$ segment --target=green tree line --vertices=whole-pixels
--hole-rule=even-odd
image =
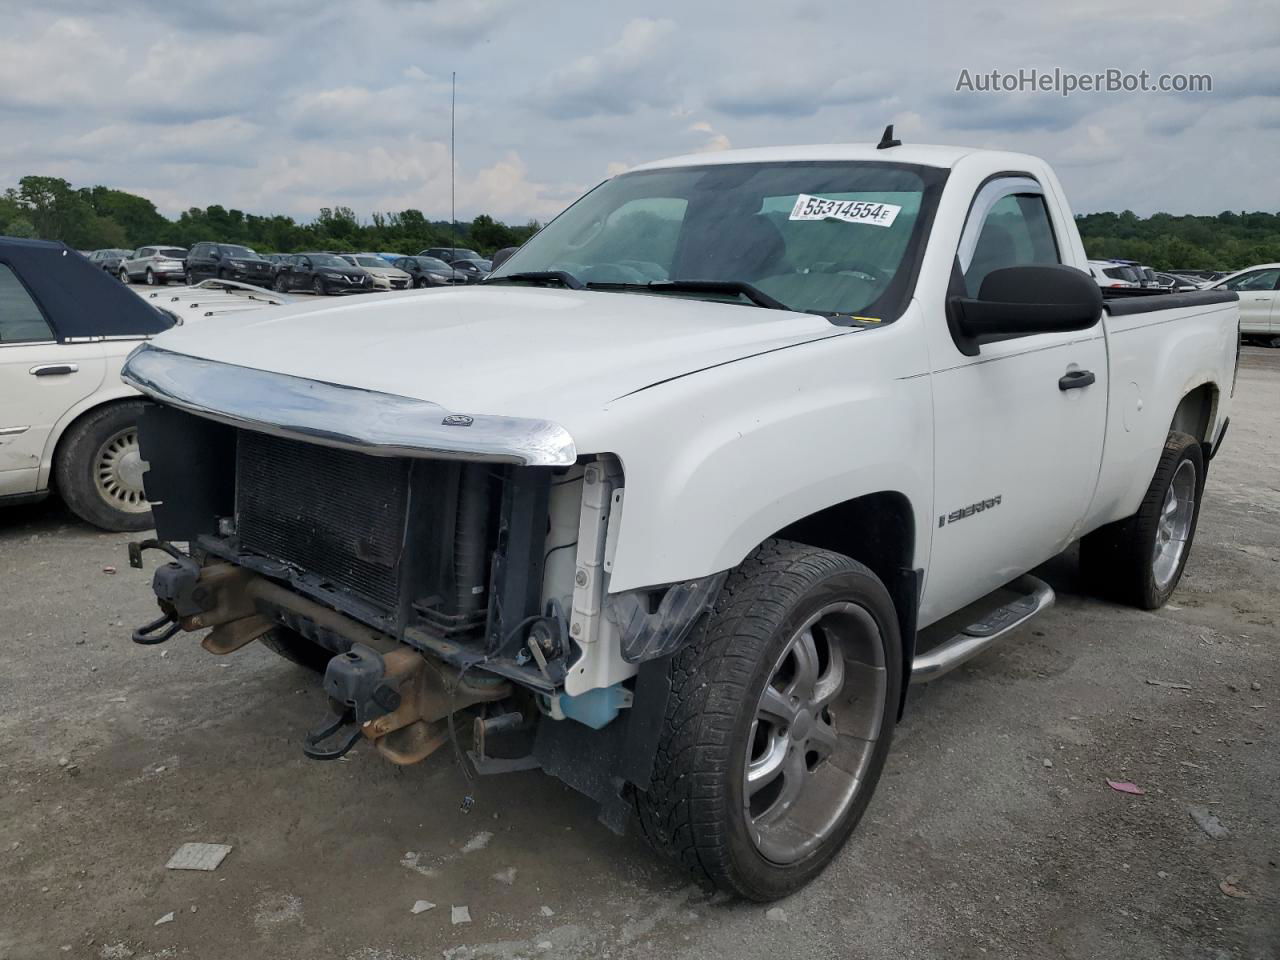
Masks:
[[[103,186],[75,188],[60,177],[27,176],[0,195],[0,235],[60,240],[77,249],[134,248],[155,243],[187,247],[203,240],[244,244],[264,253],[309,250],[397,251],[412,254],[427,247],[455,245],[454,232],[449,221],[430,220],[418,209],[374,214],[364,223],[349,206],[324,207],[310,223],[282,215],[255,215],[217,205],[189,208],[174,220],[163,216],[149,199]],[[456,225],[456,246],[470,247],[487,255],[499,248],[523,243],[541,226],[535,221],[513,227],[484,214]]]
[[[1129,210],[1118,214],[1109,212],[1078,216],[1076,220],[1088,255],[1093,258],[1133,259],[1158,270],[1201,269],[1232,271],[1256,264],[1280,262],[1280,213],[1223,211],[1215,216],[1179,216],[1161,212],[1144,219]]]
[[[75,188],[60,177],[27,176],[0,195],[0,234],[60,240],[77,249],[130,248],[159,243],[188,247],[199,241],[242,243],[263,252],[289,252],[307,249],[394,251],[412,253],[429,246],[447,246],[455,243],[448,221],[430,220],[418,209],[373,214],[365,223],[347,206],[325,207],[308,223],[283,215],[256,215],[218,205],[188,208],[175,221],[161,215],[149,199],[103,186]],[[1133,259],[1160,270],[1193,269],[1234,270],[1257,263],[1280,262],[1280,213],[1225,211],[1213,217],[1157,213],[1147,219],[1128,211],[1097,213],[1076,217],[1089,257]],[[512,227],[483,214],[457,226],[456,243],[489,254],[499,248],[522,243],[540,227],[536,222]]]

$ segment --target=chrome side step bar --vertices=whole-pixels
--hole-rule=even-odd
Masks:
[[[1054,603],[1055,593],[1047,583],[1029,575],[1024,575],[1008,585],[1007,589],[1014,590],[1024,595],[997,608],[982,619],[970,625],[938,646],[914,658],[911,675],[911,683],[929,682],[945,674],[988,648],[997,640],[1045,610]]]

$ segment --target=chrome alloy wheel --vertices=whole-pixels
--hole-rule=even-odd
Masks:
[[[863,607],[848,602],[828,604],[812,616],[793,634],[773,668],[756,708],[746,755],[743,801],[748,833],[765,859],[783,865],[800,861],[836,831],[860,791],[880,733],[887,689],[883,644],[876,622]]]
[[[115,508],[128,513],[144,513],[151,509],[145,496],[142,479],[145,468],[138,443],[136,427],[131,426],[114,434],[101,445],[94,458],[94,480],[98,493]]]
[[[1164,590],[1177,574],[1191,533],[1196,508],[1197,478],[1196,466],[1189,460],[1183,460],[1175,472],[1168,487],[1158,522],[1152,560],[1153,579],[1157,590]]]

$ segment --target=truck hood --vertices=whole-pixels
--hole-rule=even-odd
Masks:
[[[807,342],[854,332],[814,315],[656,295],[493,286],[363,296],[359,300],[323,301],[261,310],[178,327],[154,339],[155,347],[208,360],[433,402],[456,413],[538,418],[558,422],[572,433],[576,423],[628,394],[696,371]]]

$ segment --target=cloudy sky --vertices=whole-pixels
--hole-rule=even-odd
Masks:
[[[210,203],[311,218],[319,207],[346,204],[360,213],[416,207],[433,217],[449,215],[449,76],[458,71],[457,204],[460,218],[486,212],[510,221],[550,217],[585,189],[628,165],[673,154],[771,144],[874,140],[890,120],[904,140],[1015,149],[1044,155],[1057,167],[1077,211],[1130,208],[1138,212],[1215,213],[1225,209],[1280,210],[1280,19],[1273,0],[1077,0],[1073,2],[855,3],[848,0],[650,0],[643,4],[534,0],[132,0],[127,4],[0,0],[0,188],[31,172],[62,176],[78,185],[102,183],[148,196],[167,214]],[[956,93],[959,74],[1058,68],[1083,74],[1104,70],[1206,73],[1214,78],[1211,94],[1076,93]]]

